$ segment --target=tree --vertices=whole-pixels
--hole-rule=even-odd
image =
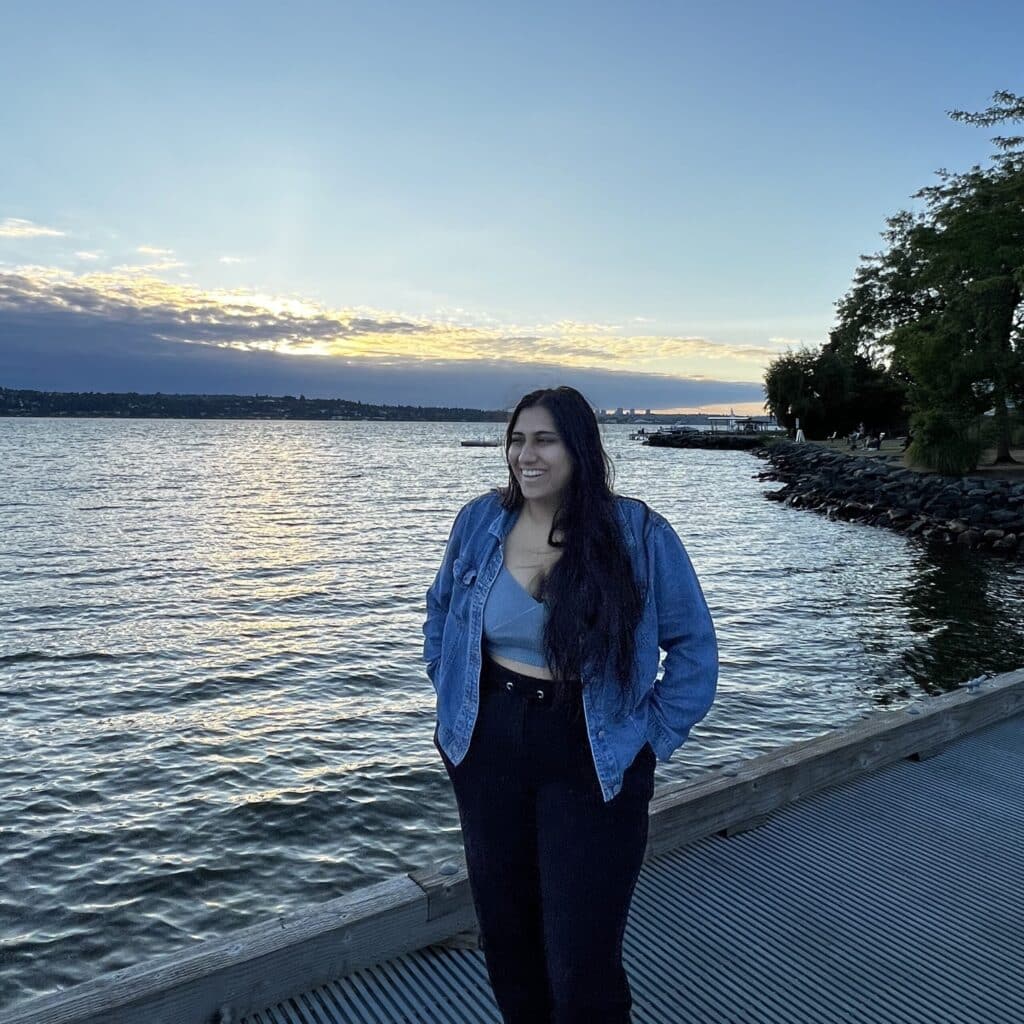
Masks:
[[[884,430],[888,433],[903,431],[906,426],[906,382],[882,363],[877,352],[860,350],[851,336],[839,328],[830,332],[829,340],[823,348],[816,370],[816,387],[829,409],[833,428],[846,434],[862,422],[871,430]]]
[[[1001,89],[993,94],[993,104],[983,111],[973,113],[957,110],[949,112],[949,116],[954,120],[976,126],[989,127],[998,124],[1024,122],[1024,97]],[[1024,136],[996,136],[991,140],[1004,155],[1011,156],[1024,152]]]
[[[938,172],[939,184],[919,190],[915,197],[924,201],[920,212],[902,211],[887,221],[884,251],[862,258],[852,288],[838,305],[840,334],[865,351],[885,354],[895,375],[907,380],[914,438],[911,454],[924,465],[949,472],[964,472],[976,465],[980,447],[969,431],[978,414],[993,409],[997,440],[996,461],[1011,461],[1008,400],[1024,395],[1024,154],[1024,137],[997,138],[1001,151],[989,168],[974,167],[966,173]],[[980,125],[1024,118],[1024,100],[1005,92],[995,94],[996,106],[975,115],[952,111],[953,118]]]
[[[829,341],[816,351],[805,347],[778,357],[769,364],[765,378],[766,407],[785,428],[792,429],[797,418],[809,436],[821,437],[832,432],[846,435],[862,422],[872,429],[894,432],[905,426],[906,386],[888,370],[858,350],[851,333],[838,329],[831,332]]]
[[[814,388],[814,374],[817,354],[808,348],[802,348],[798,352],[783,354],[771,362],[766,372],[764,387],[766,398],[765,406],[782,426],[788,430],[793,428],[797,419],[801,420],[803,428],[812,435],[820,433],[820,401]]]

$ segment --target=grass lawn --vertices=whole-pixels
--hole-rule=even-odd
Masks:
[[[996,466],[992,464],[995,457],[995,449],[988,449],[983,451],[977,468],[968,475],[1024,480],[1024,448],[1013,448],[1011,454],[1018,464]],[[930,472],[921,467],[908,462],[905,453],[901,451],[903,438],[898,437],[884,439],[880,450],[857,448],[855,452],[856,456],[874,459],[882,459],[891,465],[899,466],[918,472]],[[817,445],[848,454],[853,454],[846,439],[809,441]]]

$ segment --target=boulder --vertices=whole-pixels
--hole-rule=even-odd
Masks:
[[[799,508],[816,510],[834,518],[869,523],[942,542],[1024,556],[1024,483],[977,477],[952,478],[933,473],[919,473],[869,457],[832,451],[809,444],[776,443],[755,453],[767,459],[773,468],[758,478],[784,481],[784,488],[766,492],[766,498]]]
[[[860,502],[854,501],[849,501],[844,503],[837,508],[836,517],[847,520],[853,520],[869,513],[870,507]]]
[[[1019,521],[1020,517],[1020,512],[1008,509],[996,509],[989,514],[989,518],[994,522],[1001,524],[1007,524]]]

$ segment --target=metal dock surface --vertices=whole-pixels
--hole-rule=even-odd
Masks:
[[[642,870],[625,939],[624,957],[632,984],[635,1024],[1005,1024],[1024,1020],[1024,719],[1018,716],[965,736],[926,761],[899,761],[778,810],[760,827],[726,838],[714,835],[655,857]],[[243,1024],[499,1024],[480,951],[433,946],[379,964],[242,1018]]]

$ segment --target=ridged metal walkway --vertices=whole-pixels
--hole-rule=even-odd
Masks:
[[[641,874],[626,935],[624,955],[634,995],[634,1024],[1010,1024],[1024,1018],[1024,720],[1018,717],[971,735],[926,762],[900,762],[782,810],[760,828],[728,838],[708,838],[650,861]],[[362,971],[245,1018],[245,1024],[500,1024],[480,952],[432,947]]]

